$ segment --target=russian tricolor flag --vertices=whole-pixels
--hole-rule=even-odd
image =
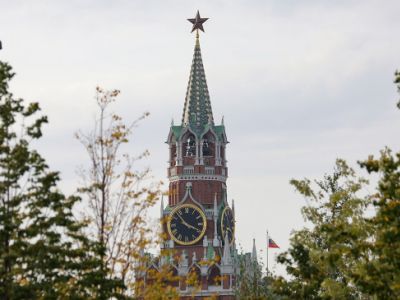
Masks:
[[[268,248],[281,248],[270,238],[268,238]]]

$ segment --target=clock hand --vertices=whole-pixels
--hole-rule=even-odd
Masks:
[[[178,214],[177,214],[178,216],[181,220],[184,225],[189,228],[194,229],[199,232],[200,232],[200,230],[193,226],[189,224]]]

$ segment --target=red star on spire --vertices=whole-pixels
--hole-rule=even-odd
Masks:
[[[190,32],[192,32],[199,29],[204,32],[203,23],[207,21],[210,18],[201,18],[198,10],[196,16],[197,17],[190,19],[186,19],[189,21],[193,24],[192,31]]]

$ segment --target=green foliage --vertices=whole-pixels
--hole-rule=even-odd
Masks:
[[[374,228],[374,233],[373,237],[368,245],[372,255],[370,259],[366,261],[363,271],[359,278],[360,284],[365,291],[372,295],[376,295],[380,299],[396,299],[400,298],[400,197],[400,153],[393,154],[388,148],[382,151],[379,159],[372,156],[359,164],[370,173],[377,173],[381,176],[378,185],[377,192],[373,197],[376,210],[376,215],[370,220]]]
[[[23,99],[15,99],[8,91],[8,84],[14,75],[9,64],[0,62],[0,246],[0,299],[90,299],[96,289],[96,283],[98,261],[91,257],[93,246],[81,233],[83,224],[76,222],[72,213],[73,207],[80,199],[76,197],[65,197],[57,188],[59,173],[50,171],[44,160],[39,153],[31,148],[30,143],[42,136],[42,125],[48,122],[46,116],[36,117],[40,109],[37,103],[25,105]]]
[[[285,265],[288,273],[292,279],[288,281],[281,277],[276,279],[273,284],[273,289],[275,293],[287,299],[358,299],[362,296],[355,286],[353,272],[359,268],[359,258],[364,255],[359,243],[368,237],[370,227],[362,215],[369,202],[358,195],[360,191],[367,183],[365,179],[356,177],[354,171],[342,160],[337,160],[333,174],[327,175],[321,180],[316,180],[313,185],[309,179],[299,180],[291,180],[291,184],[304,196],[308,204],[301,210],[306,221],[312,224],[312,228],[305,228],[293,233],[289,250],[278,256],[278,262]]]
[[[371,156],[358,164],[369,173],[376,173],[379,177],[376,194],[358,197],[359,192],[367,182],[363,179],[356,177],[354,171],[347,166],[344,161],[337,161],[335,172],[321,181],[316,181],[317,191],[311,186],[311,181],[307,179],[299,181],[295,180],[290,181],[309,203],[302,210],[305,219],[311,223],[313,227],[294,232],[289,250],[278,257],[278,262],[285,265],[291,280],[280,277],[274,278],[273,285],[274,292],[288,299],[400,299],[400,153],[394,153],[386,147],[377,158]],[[395,72],[395,82],[400,93],[400,72]],[[375,209],[372,216],[368,216],[366,208],[371,204]],[[400,108],[400,102],[396,105]]]
[[[377,213],[370,219],[370,223],[373,227],[374,231],[366,246],[371,255],[365,261],[363,267],[357,277],[358,283],[363,291],[379,299],[400,299],[400,152],[394,154],[390,149],[386,148],[380,152],[380,157],[369,156],[368,159],[359,163],[361,167],[365,169],[370,173],[375,173],[379,175],[379,179],[377,191],[372,197],[374,205]],[[400,72],[395,72],[395,82],[400,93]],[[400,101],[397,106],[400,108]]]

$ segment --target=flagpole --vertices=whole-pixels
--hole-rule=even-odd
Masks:
[[[269,265],[268,267],[269,259],[269,252],[268,254],[269,248],[269,243],[268,228],[266,232],[267,244],[267,252],[266,250],[267,256],[267,264],[266,262],[267,270],[267,278],[269,274]]]

